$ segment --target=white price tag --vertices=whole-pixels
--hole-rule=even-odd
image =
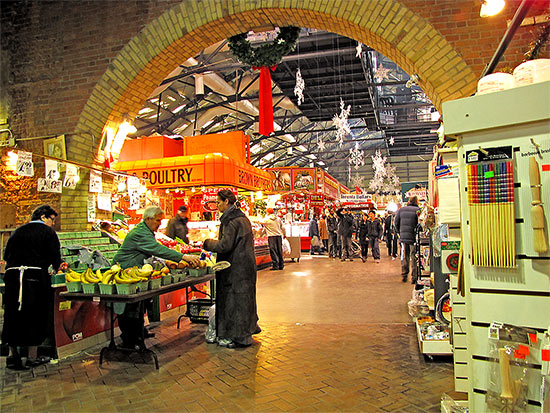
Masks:
[[[62,193],[62,181],[58,180],[52,180],[41,178],[38,179],[37,190],[39,192],[43,192]]]
[[[34,176],[34,169],[32,159],[32,153],[29,152],[19,151],[17,155],[16,171],[17,175],[22,176]]]
[[[101,173],[97,171],[91,170],[90,173],[89,188],[89,192],[94,192],[98,193],[102,192],[102,175]]]
[[[67,164],[66,165],[66,174],[63,182],[63,186],[70,189],[75,189],[79,178],[78,173],[78,169],[75,165]]]

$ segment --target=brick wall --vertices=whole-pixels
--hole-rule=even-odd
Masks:
[[[292,24],[336,32],[358,40],[375,48],[393,60],[409,73],[419,73],[422,87],[438,108],[443,101],[470,95],[483,68],[490,59],[506,29],[506,20],[512,17],[519,2],[509,2],[504,14],[488,19],[479,19],[479,2],[470,0],[346,0],[196,0],[40,2],[27,0],[13,3],[2,2],[0,24],[1,64],[0,113],[8,112],[12,129],[17,138],[38,137],[66,133],[68,158],[79,162],[101,164],[101,158],[95,158],[105,124],[119,124],[123,113],[136,114],[149,94],[169,72],[186,59],[219,40],[250,29]],[[63,231],[85,227],[88,180],[86,173],[76,191],[64,191],[59,202],[64,216]],[[536,27],[521,27],[498,67],[514,67],[519,64]],[[536,0],[529,15],[541,14],[548,2]],[[40,144],[34,145],[34,141],[23,141],[18,146],[40,151]]]

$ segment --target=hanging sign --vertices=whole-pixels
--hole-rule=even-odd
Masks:
[[[217,212],[218,210],[216,202],[217,200],[217,194],[220,190],[225,189],[230,189],[238,199],[238,193],[237,188],[223,188],[205,188],[202,195],[201,204],[203,210],[209,212]]]
[[[54,160],[46,159],[45,160],[45,173],[46,179],[51,180],[55,180],[59,179],[58,164],[58,162]]]
[[[98,193],[97,196],[97,208],[101,210],[108,211],[112,211],[111,193],[109,192],[104,192],[102,193]]]
[[[91,170],[90,173],[89,188],[89,192],[96,193],[101,193],[102,191],[102,175],[101,173],[97,171]]]
[[[315,206],[320,207],[324,206],[324,200],[323,195],[318,195],[314,194],[316,195],[310,195],[310,206],[315,207]]]
[[[17,175],[22,176],[34,176],[34,171],[32,159],[32,153],[22,151],[18,151],[18,154],[16,166],[16,171]]]
[[[78,169],[75,165],[70,164],[66,164],[66,172],[65,177],[63,182],[63,186],[70,189],[75,189],[78,181],[79,180]]]
[[[91,194],[88,196],[87,205],[87,221],[90,223],[95,221],[96,214],[95,213],[95,207],[94,196],[95,195]]]
[[[62,181],[60,180],[53,180],[41,178],[38,178],[37,189],[38,192],[42,192],[61,193],[62,191]]]
[[[293,184],[294,190],[308,190],[315,191],[315,168],[296,168],[292,170],[293,178]]]
[[[129,204],[129,210],[137,210],[139,207],[139,196],[140,182],[137,177],[129,177],[127,181],[128,188]]]

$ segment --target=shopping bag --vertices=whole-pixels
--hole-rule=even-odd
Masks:
[[[320,241],[318,236],[313,236],[311,239],[311,246],[314,247],[319,247],[320,245]]]
[[[205,333],[205,338],[207,343],[214,343],[216,340],[216,331],[215,310],[215,303],[208,311],[208,315],[209,321],[207,329]]]
[[[289,243],[288,239],[284,238],[282,240],[282,244],[283,254],[286,255],[290,255],[291,251],[290,243]]]

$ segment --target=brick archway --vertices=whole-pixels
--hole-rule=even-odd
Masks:
[[[437,108],[444,101],[467,96],[474,92],[477,79],[474,72],[445,38],[430,22],[397,0],[374,1],[354,0],[258,0],[250,3],[237,0],[205,0],[201,2],[186,0],[172,7],[148,24],[125,45],[95,86],[78,119],[75,131],[89,131],[95,136],[100,136],[105,125],[121,123],[124,112],[135,116],[148,96],[173,69],[205,48],[233,35],[250,30],[265,30],[277,26],[293,25],[329,31],[350,37],[376,49],[394,61],[407,72],[419,74],[421,87]],[[85,226],[82,206],[86,205],[87,190],[84,186],[70,195],[63,193],[61,200],[62,210],[74,211],[75,219],[62,225],[64,230],[76,230]],[[84,162],[93,162],[101,143],[96,140],[90,148],[87,137],[81,136],[79,144],[68,148],[68,153]]]
[[[420,78],[420,85],[437,108],[444,101],[470,95],[475,89],[476,77],[471,69],[440,33],[426,20],[413,12],[398,1],[368,2],[361,0],[336,1],[314,0],[307,2],[300,0],[269,0],[254,2],[244,2],[237,0],[206,0],[201,3],[185,1],[173,7],[148,25],[124,47],[97,84],[80,116],[76,130],[91,130],[99,133],[107,122],[120,123],[122,114],[126,113],[135,116],[145,100],[170,71],[187,59],[214,43],[241,32],[275,26],[293,25],[331,31],[357,40],[374,48],[393,60],[410,74],[417,73]]]

